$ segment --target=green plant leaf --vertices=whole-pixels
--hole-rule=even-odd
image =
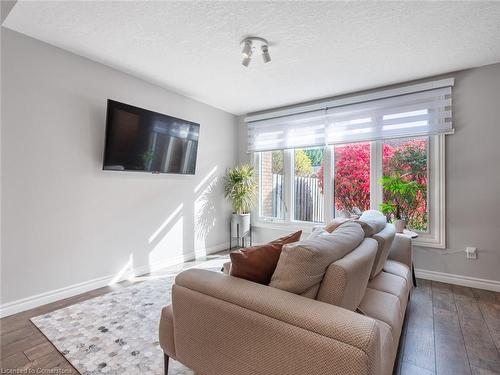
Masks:
[[[225,197],[231,201],[234,212],[240,214],[249,213],[255,204],[256,199],[257,183],[255,176],[254,168],[250,165],[245,164],[245,165],[238,166],[230,169],[226,172],[224,188]]]

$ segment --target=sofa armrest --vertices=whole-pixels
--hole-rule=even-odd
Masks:
[[[404,234],[396,233],[394,240],[390,249],[388,259],[397,261],[406,265],[411,269],[412,267],[412,241],[410,237]]]
[[[318,374],[331,373],[354,374],[377,374],[380,366],[379,340],[380,334],[375,320],[338,307],[273,288],[223,274],[199,269],[192,269],[183,272],[177,276],[173,291],[174,338],[177,359],[195,371],[207,374],[237,374],[241,375],[274,374]]]

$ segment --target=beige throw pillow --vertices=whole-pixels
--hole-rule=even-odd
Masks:
[[[328,232],[331,233],[341,225],[349,221],[353,221],[353,219],[349,218],[341,217],[339,217],[334,219],[323,228]]]
[[[387,223],[386,217],[379,211],[375,210],[368,210],[363,212],[359,219],[355,220],[355,222],[359,223],[363,229],[366,237],[370,237],[384,229]]]
[[[302,294],[312,289],[313,290],[319,286],[329,265],[349,253],[361,243],[365,236],[363,230],[359,224],[354,222],[347,222],[336,229],[332,234],[325,231],[312,238],[283,246],[282,252],[269,286],[297,294]],[[314,298],[311,293],[307,293],[307,297]]]

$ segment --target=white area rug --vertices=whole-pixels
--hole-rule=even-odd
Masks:
[[[175,271],[151,278],[92,299],[30,319],[81,374],[163,374],[163,354],[158,341],[158,329],[161,309],[171,301],[171,288],[176,274],[187,268],[200,268],[219,271],[228,257],[217,256],[213,259],[195,265],[186,263]],[[190,375],[194,373],[176,361],[170,360],[169,375]]]

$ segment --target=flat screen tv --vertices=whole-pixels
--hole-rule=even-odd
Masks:
[[[195,174],[199,131],[199,124],[181,119],[136,107],[108,99],[107,106],[107,112],[106,135],[103,168],[104,170],[125,171],[139,171],[155,173],[188,174]]]

